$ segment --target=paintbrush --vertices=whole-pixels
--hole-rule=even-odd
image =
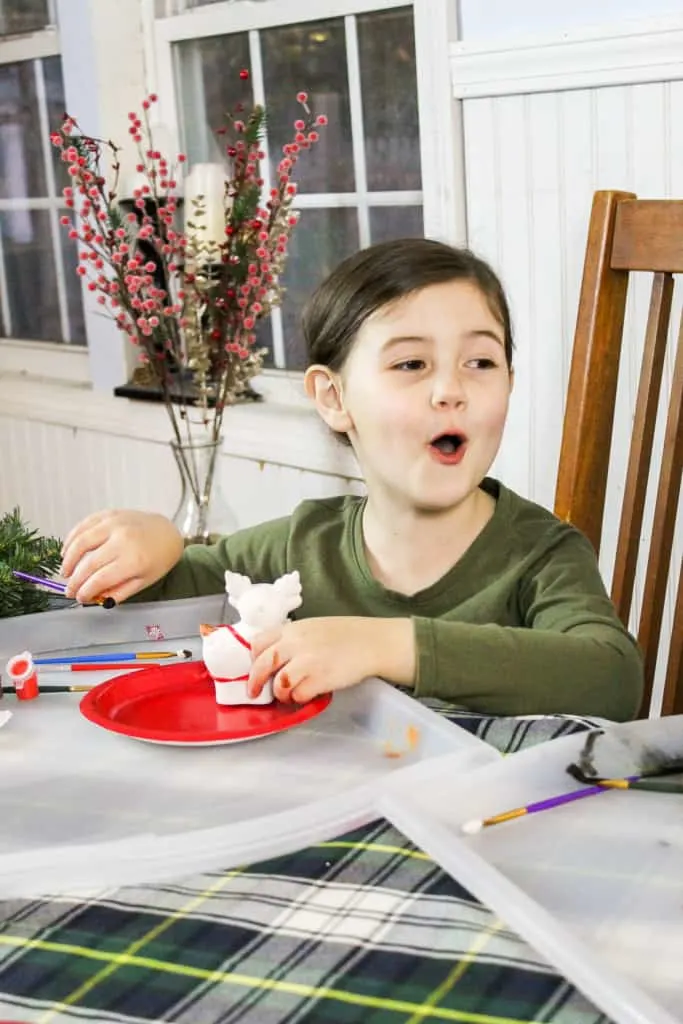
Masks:
[[[484,819],[474,819],[462,824],[462,831],[470,835],[476,834],[484,828],[528,815],[551,809],[589,796],[603,794],[609,791],[601,786],[595,785],[545,799],[509,810]]]
[[[73,692],[87,692],[94,688],[96,684],[86,685],[55,685],[57,686],[39,684],[38,690],[40,694],[62,693]]]
[[[462,831],[471,835],[476,834],[486,827],[550,809],[584,798],[614,790],[623,790],[630,789],[664,793],[683,794],[683,778],[676,782],[657,778],[625,778],[623,779],[605,779],[594,785],[515,808],[484,819],[470,820],[462,825]]]
[[[113,663],[166,661],[170,659],[186,660],[192,658],[192,652],[189,648],[176,651],[111,652],[103,652],[98,654],[76,655],[63,655],[51,657],[33,658],[33,665],[66,665],[72,667],[77,664],[92,665],[96,664],[109,666]]]
[[[598,784],[601,788],[622,790],[624,789],[654,792],[683,794],[683,778],[674,779],[663,777],[648,777],[635,779],[619,779],[601,780]]]
[[[16,570],[12,570],[12,575],[16,578],[37,586],[41,586],[61,595],[65,597],[66,591],[66,584],[53,580],[26,573]],[[106,609],[110,609],[116,606],[116,602],[114,598],[110,596],[106,596],[96,599],[93,603],[101,606]]]
[[[121,673],[128,673],[145,669],[165,666],[167,662],[153,662],[149,661],[127,662],[123,661],[115,662],[107,662],[79,663],[65,664],[61,663],[44,665],[34,660],[34,665],[38,664],[42,672],[53,673],[84,672],[88,673],[109,671]]]
[[[467,834],[476,834],[483,828],[563,805],[587,797],[614,790],[632,789],[679,794],[683,794],[683,780],[666,780],[665,776],[683,772],[683,716],[668,716],[658,719],[651,719],[613,725],[606,729],[591,731],[587,736],[576,761],[567,767],[568,774],[589,786],[515,808],[484,819],[476,819],[465,823],[462,827]]]

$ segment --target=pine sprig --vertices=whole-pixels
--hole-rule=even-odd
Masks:
[[[59,569],[61,558],[61,542],[56,538],[40,536],[37,530],[31,528],[23,521],[19,508],[15,507],[11,512],[4,515],[0,520],[0,618],[43,611],[48,607],[49,595],[35,586],[16,579],[11,572],[16,570],[35,575],[48,577]]]

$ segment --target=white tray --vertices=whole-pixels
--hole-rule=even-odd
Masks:
[[[85,720],[78,710],[79,694],[43,694],[28,703],[6,694],[2,704],[14,714],[0,736],[0,897],[157,879],[266,857],[342,831],[378,815],[373,806],[384,781],[445,756],[456,759],[459,774],[500,757],[492,748],[380,680],[371,680],[336,694],[329,708],[317,717],[286,732],[226,747],[180,748],[146,744],[102,729]],[[150,646],[135,639],[125,642],[119,612],[72,609],[19,620],[21,635],[12,635],[11,624],[0,625],[0,647],[8,656],[26,647],[36,654],[63,649],[65,624],[70,627],[70,653],[92,651],[91,639],[102,653]],[[198,607],[198,602],[127,608],[125,629],[134,639],[144,634],[144,623],[160,624],[166,638],[154,647],[201,650],[196,634],[187,636],[188,621],[215,620],[221,609]],[[78,683],[82,676],[63,674],[60,681]],[[388,751],[403,751],[400,757],[387,756]]]
[[[582,787],[565,772],[585,741],[585,735],[575,735],[535,747],[469,773],[466,788],[455,782],[446,757],[435,764],[424,764],[418,786],[408,776],[396,790],[391,779],[383,789],[395,791],[377,802],[386,817],[528,941],[618,1024],[681,1024],[683,1020],[683,796],[639,791],[611,791],[490,827],[473,836],[463,834],[462,824]]]

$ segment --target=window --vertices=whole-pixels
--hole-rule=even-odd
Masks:
[[[65,105],[61,67],[53,12],[47,0],[5,0],[0,5],[0,333],[4,338],[86,344],[80,284],[74,273],[77,252],[58,221],[64,207],[61,191],[66,177],[49,141],[49,130],[60,121]]]
[[[170,40],[170,57],[181,142],[191,162],[220,159],[221,152],[214,133],[236,101],[264,101],[268,112],[265,175],[272,175],[299,111],[295,93],[306,90],[314,113],[325,113],[330,121],[316,147],[300,163],[296,177],[301,220],[292,236],[284,281],[286,292],[282,308],[263,324],[263,340],[271,367],[296,370],[304,365],[303,344],[297,327],[302,304],[313,288],[342,258],[371,243],[394,237],[423,234],[421,157],[413,7],[410,3],[371,2],[340,5],[356,12],[323,18],[319,13],[330,4],[309,5],[310,13],[288,23],[269,25],[255,5],[220,5],[226,13],[222,19],[212,0],[185,0],[185,15],[186,35]],[[157,2],[157,15],[178,13],[178,0]],[[242,30],[216,31],[220,21],[233,25],[239,9],[245,26]],[[243,67],[250,69],[250,81],[241,83],[238,72]],[[195,32],[201,15],[203,28]]]

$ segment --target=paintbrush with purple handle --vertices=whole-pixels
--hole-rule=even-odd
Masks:
[[[12,570],[12,575],[19,579],[32,584],[45,587],[64,596],[66,589],[66,584],[56,581],[26,573],[16,570]],[[114,598],[107,596],[96,600],[95,603],[107,609],[115,607],[116,603]]]

